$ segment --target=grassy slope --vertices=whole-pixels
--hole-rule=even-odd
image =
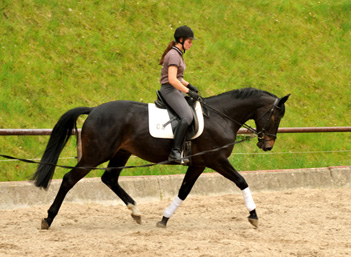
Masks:
[[[250,86],[269,91],[279,96],[291,93],[286,115],[281,126],[348,126],[351,120],[349,113],[351,92],[351,46],[351,5],[348,0],[334,1],[318,1],[306,0],[296,1],[260,0],[252,1],[206,0],[169,2],[165,1],[86,1],[82,2],[31,0],[17,1],[3,0],[0,4],[0,87],[0,128],[51,128],[63,112],[76,106],[94,106],[111,100],[124,99],[147,102],[153,102],[158,84],[160,67],[156,64],[167,43],[171,40],[175,28],[186,23],[193,28],[198,39],[191,50],[185,54],[187,66],[186,79],[199,88],[205,97],[233,89]],[[290,134],[280,135],[273,155],[236,155],[236,153],[260,153],[252,142],[237,146],[231,161],[239,170],[256,169],[310,167],[334,165],[350,165],[350,153],[298,154],[279,154],[279,152],[300,152],[349,149],[351,137],[348,133],[335,134],[296,135]],[[0,153],[30,158],[40,157],[48,137],[0,137]],[[0,178],[7,180],[22,179],[34,172],[35,167],[17,162],[1,162]],[[159,167],[140,171],[130,170],[129,174],[180,172],[177,168]],[[61,156],[74,156],[75,151],[73,142]],[[74,164],[74,160],[62,160],[64,164]],[[92,176],[101,174],[93,171]],[[132,159],[136,164],[142,161]],[[64,172],[59,170],[58,177]]]

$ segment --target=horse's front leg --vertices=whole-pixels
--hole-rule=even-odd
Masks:
[[[258,226],[258,217],[256,211],[256,206],[252,197],[251,192],[246,181],[233,167],[228,160],[229,159],[225,159],[223,160],[214,164],[212,164],[209,167],[213,169],[231,181],[232,181],[241,189],[245,204],[250,214],[248,218],[248,220],[256,229]]]
[[[163,214],[162,220],[156,224],[157,227],[166,228],[168,220],[169,220],[176,210],[186,198],[187,197],[196,181],[205,168],[206,167],[194,167],[190,166],[187,171],[184,178],[177,197],[175,198],[169,207],[167,207]]]
[[[258,226],[258,217],[256,211],[256,206],[252,197],[249,187],[247,187],[241,191],[244,198],[246,206],[250,214],[248,218],[248,220],[256,229]]]

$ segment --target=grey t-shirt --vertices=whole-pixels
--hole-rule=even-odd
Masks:
[[[174,66],[178,67],[177,75],[177,79],[182,82],[183,77],[184,75],[184,71],[186,67],[185,63],[182,56],[183,55],[182,51],[177,48],[173,47],[165,56],[161,72],[161,77],[160,81],[161,85],[164,84],[169,83],[168,76],[168,69],[170,66]]]

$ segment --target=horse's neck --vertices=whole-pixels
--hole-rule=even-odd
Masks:
[[[257,99],[250,98],[242,99],[237,99],[227,96],[223,97],[211,98],[207,101],[210,106],[223,113],[233,119],[241,123],[245,123],[248,120],[252,118],[256,111],[259,106]]]

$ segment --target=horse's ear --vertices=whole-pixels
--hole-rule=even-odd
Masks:
[[[289,94],[285,96],[281,98],[280,98],[277,106],[280,107],[287,101],[290,95],[291,94]]]

